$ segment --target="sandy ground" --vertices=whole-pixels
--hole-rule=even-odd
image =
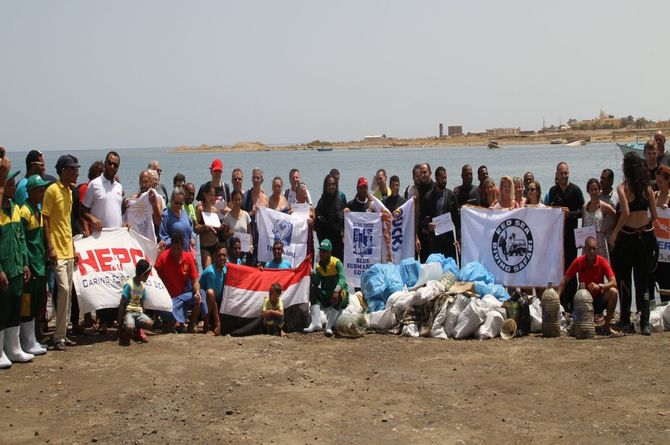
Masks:
[[[370,334],[360,339],[327,339],[321,334],[290,334],[284,339],[274,337],[216,338],[200,334],[152,335],[149,343],[120,347],[112,338],[93,335],[78,338],[81,344],[64,352],[51,352],[29,364],[17,364],[0,374],[0,443],[233,443],[237,444],[276,443],[400,443],[404,444],[537,443],[667,443],[670,436],[670,388],[667,377],[670,366],[670,331],[647,338],[636,335],[580,341],[570,338],[549,339],[533,336],[510,340],[464,341],[401,338],[389,335]]]

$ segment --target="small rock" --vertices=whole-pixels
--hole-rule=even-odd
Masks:
[[[39,436],[39,432],[37,431],[35,431],[34,434],[34,436]]]
[[[91,439],[91,442],[95,443],[98,442],[98,439],[94,437],[94,438]]]
[[[233,415],[234,413],[234,411],[229,409],[230,410],[226,410],[225,413],[225,415]]]

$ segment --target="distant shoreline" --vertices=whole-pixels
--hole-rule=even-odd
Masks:
[[[231,146],[220,145],[178,146],[170,152],[181,153],[223,152],[280,151],[305,151],[316,150],[322,147],[337,150],[352,150],[372,148],[418,148],[434,148],[459,146],[486,147],[490,139],[480,135],[464,135],[455,137],[399,138],[383,138],[372,140],[337,142],[325,142],[321,144],[309,143],[277,146],[264,144],[260,142],[241,142]],[[642,139],[653,134],[656,129],[645,129],[643,130],[606,130],[561,132],[514,136],[503,136],[495,139],[503,147],[507,145],[547,145],[556,140],[561,140],[565,142],[580,140],[587,140],[591,143],[604,142],[634,142],[638,136]]]

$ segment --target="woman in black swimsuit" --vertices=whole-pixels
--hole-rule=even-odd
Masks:
[[[657,217],[654,194],[650,184],[649,176],[640,158],[634,153],[627,153],[624,157],[623,166],[624,182],[617,187],[621,213],[610,239],[614,249],[613,254],[620,298],[621,319],[618,326],[625,330],[630,330],[631,284],[631,270],[634,277],[637,310],[641,313],[640,326],[642,335],[650,335],[649,320],[650,311],[648,286],[650,273],[655,268],[658,251],[652,223]]]

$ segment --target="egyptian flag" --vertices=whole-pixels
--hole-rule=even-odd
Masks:
[[[222,317],[222,334],[227,333],[234,335],[251,335],[259,332],[261,325],[260,319],[264,298],[268,296],[271,285],[278,282],[282,288],[281,298],[284,305],[285,332],[300,331],[308,325],[308,312],[311,277],[311,256],[308,256],[296,269],[265,269],[261,272],[258,268],[228,263],[224,288],[222,304],[220,310]]]

